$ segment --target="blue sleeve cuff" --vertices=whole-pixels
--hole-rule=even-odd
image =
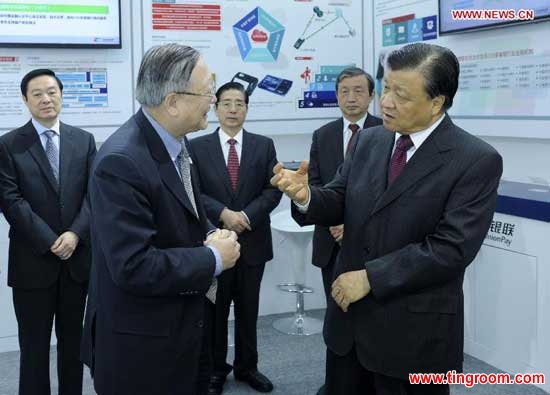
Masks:
[[[215,271],[214,273],[214,277],[217,277],[223,271],[223,267],[222,263],[221,256],[217,249],[209,245],[207,247],[212,251],[215,257],[216,265]]]

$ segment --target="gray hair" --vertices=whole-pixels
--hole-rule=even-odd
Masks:
[[[136,99],[141,105],[153,107],[160,105],[166,96],[171,92],[182,91],[186,88],[189,82],[191,74],[197,63],[201,55],[196,49],[188,46],[173,43],[160,46],[151,47],[145,54],[142,60],[138,74],[136,90]]]
[[[362,69],[357,67],[349,67],[339,72],[341,73],[337,76],[335,90],[338,91],[338,87],[340,82],[346,78],[354,77],[359,76],[363,76],[367,79],[368,85],[368,90],[369,96],[372,95],[374,88],[374,81],[371,75],[366,72]]]

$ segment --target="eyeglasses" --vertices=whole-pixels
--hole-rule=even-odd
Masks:
[[[184,91],[174,91],[173,93],[177,94],[186,95],[196,96],[203,97],[207,97],[211,99],[215,98],[215,94],[211,92],[209,93],[199,93]]]
[[[242,109],[246,108],[246,103],[243,101],[223,101],[218,104],[225,110],[230,110],[233,106],[238,110],[244,110]]]
[[[205,93],[200,93],[185,91],[174,91],[173,93],[177,94],[186,95],[196,96],[203,97],[207,97],[211,99],[211,100],[215,98],[216,86],[215,81],[211,79],[210,84],[210,89]]]

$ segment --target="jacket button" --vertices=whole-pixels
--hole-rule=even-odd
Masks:
[[[204,322],[201,320],[200,319],[197,323],[197,327],[202,328],[204,326]]]

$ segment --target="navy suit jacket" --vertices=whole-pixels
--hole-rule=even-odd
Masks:
[[[463,356],[463,299],[462,286],[465,269],[475,257],[487,233],[496,205],[497,189],[502,170],[502,158],[491,146],[454,125],[446,115],[441,123],[415,153],[396,180],[387,188],[387,173],[395,135],[381,126],[370,129],[368,134],[360,135],[353,153],[348,155],[333,181],[321,188],[311,187],[311,201],[306,215],[301,214],[293,207],[294,218],[302,224],[311,222],[328,226],[344,223],[345,231],[341,250],[336,263],[334,278],[344,272],[366,269],[372,290],[367,296],[352,304],[346,314],[330,298],[325,319],[324,336],[327,346],[338,355],[346,355],[355,344],[361,365],[372,371],[407,380],[409,373],[461,371]]]
[[[270,138],[248,132],[243,129],[243,137],[237,190],[233,191],[219,139],[218,129],[211,134],[194,139],[190,141],[200,181],[204,207],[209,218],[214,224],[218,224],[221,213],[225,207],[235,211],[244,211],[251,222],[252,231],[246,230],[238,236],[241,247],[240,261],[250,265],[258,265],[273,259],[272,237],[270,225],[270,212],[279,204],[282,193],[270,184],[270,180],[273,174],[273,168],[277,162],[276,154],[273,142]]]
[[[322,127],[314,131],[310,151],[308,174],[308,181],[310,185],[319,186],[323,186],[333,179],[339,166],[343,163],[344,159],[343,136],[343,118],[339,118],[322,126]],[[316,225],[313,237],[312,260],[313,265],[323,268],[328,265],[331,255],[336,243],[328,228],[320,225]],[[369,113],[362,128],[365,129],[382,124],[382,120],[374,116]]]
[[[215,269],[215,256],[203,243],[210,226],[201,203],[196,173],[191,168],[199,219],[195,214],[175,167],[161,139],[140,110],[104,142],[99,151],[93,167],[90,183],[90,192],[93,262],[85,324],[82,354],[83,360],[92,369],[96,391],[102,395],[117,394],[193,394],[203,333],[204,295],[212,280]]]
[[[73,280],[82,283],[88,280],[91,260],[89,245],[89,207],[86,198],[89,173],[96,151],[93,135],[81,129],[60,122],[59,161],[60,182],[58,187],[40,139],[31,121],[27,124],[0,137],[0,206],[10,226],[9,235],[10,239],[9,254],[8,285],[17,288],[29,289],[50,287],[57,279],[62,265],[66,264]],[[49,250],[59,235],[68,230],[75,232],[80,240],[71,258],[63,262]]]

